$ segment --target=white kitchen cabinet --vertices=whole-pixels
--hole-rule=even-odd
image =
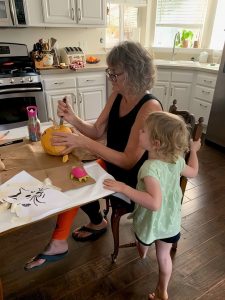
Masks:
[[[197,120],[201,117],[205,118],[203,123],[206,127],[208,122],[208,121],[212,103],[215,85],[216,83],[217,75],[212,74],[204,72],[197,72],[196,82],[193,86],[193,98],[191,102],[190,109],[190,110],[195,116]]]
[[[106,24],[106,0],[72,0],[68,1],[56,0],[42,0],[43,11],[44,21],[46,23],[62,24],[66,24],[71,26],[84,25],[98,25],[102,26]]]
[[[79,110],[80,117],[84,120],[89,121],[93,121],[98,118],[105,104],[105,97],[106,99],[105,92],[105,88],[104,86],[100,86],[98,87],[78,88],[78,92]]]
[[[158,98],[162,104],[165,111],[166,110],[167,110],[169,90],[170,88],[171,72],[169,71],[158,71],[157,76],[158,77],[157,82],[153,88],[152,90],[152,94]]]
[[[190,103],[190,99],[192,84],[190,83],[183,83],[177,82],[175,83],[171,82],[170,93],[169,102],[167,108],[168,109],[173,104],[173,100],[177,99],[177,105],[180,111],[181,110],[189,110]]]
[[[105,105],[106,99],[106,77],[104,72],[98,72],[94,73],[87,73],[77,76],[77,89],[79,106],[79,110],[80,116],[83,120],[92,121],[98,118]]]
[[[63,99],[65,97],[67,98],[67,102],[71,105],[76,115],[77,114],[78,115],[77,97],[76,93],[73,89],[66,89],[68,90],[49,91],[48,91],[45,93],[47,105],[48,117],[59,123],[59,118],[57,115],[57,113],[58,101]]]
[[[68,74],[58,75],[43,75],[42,78],[44,92],[47,105],[48,112],[48,116],[57,122],[59,122],[59,119],[57,115],[57,110],[58,100],[62,100],[66,96],[68,101],[72,106],[76,114],[82,118],[83,120],[92,121],[96,120],[103,109],[105,105],[106,99],[106,79],[105,72],[84,72],[83,74],[73,75]]]
[[[163,104],[164,110],[168,111],[170,106],[173,104],[173,100],[176,99],[178,104],[179,110],[189,110],[190,100],[192,89],[193,71],[186,71],[158,70],[158,80],[155,86],[153,87],[152,92]]]

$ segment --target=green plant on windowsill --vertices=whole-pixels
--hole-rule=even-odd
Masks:
[[[176,46],[183,48],[186,48],[190,46],[191,47],[192,40],[194,35],[192,31],[190,30],[183,29],[180,33],[181,34],[177,35]]]

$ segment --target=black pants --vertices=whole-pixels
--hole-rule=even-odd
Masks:
[[[85,205],[81,206],[81,209],[89,216],[91,223],[97,225],[101,223],[103,219],[103,216],[100,210],[100,205],[98,200],[93,202],[92,202]],[[132,212],[134,208],[134,202],[130,202],[132,203],[130,204],[114,196],[110,196],[110,200],[112,208],[112,210],[115,210],[117,208],[123,207],[127,209],[127,212]]]

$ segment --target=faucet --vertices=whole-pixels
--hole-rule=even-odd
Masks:
[[[175,51],[177,36],[181,33],[177,32],[174,37],[173,48],[172,53],[171,60],[174,61]]]

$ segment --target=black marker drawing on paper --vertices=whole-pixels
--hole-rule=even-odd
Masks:
[[[39,204],[43,204],[47,202],[43,201],[40,200],[44,200],[44,199],[46,195],[44,191],[50,188],[46,188],[42,187],[35,190],[28,190],[21,187],[18,192],[17,194],[8,196],[8,198],[10,198],[14,200],[20,204],[25,207],[28,207],[32,205],[31,203],[32,201],[34,205],[38,206]],[[25,204],[23,199],[27,199],[28,202],[26,203]],[[23,202],[23,203],[19,203],[22,202]]]

